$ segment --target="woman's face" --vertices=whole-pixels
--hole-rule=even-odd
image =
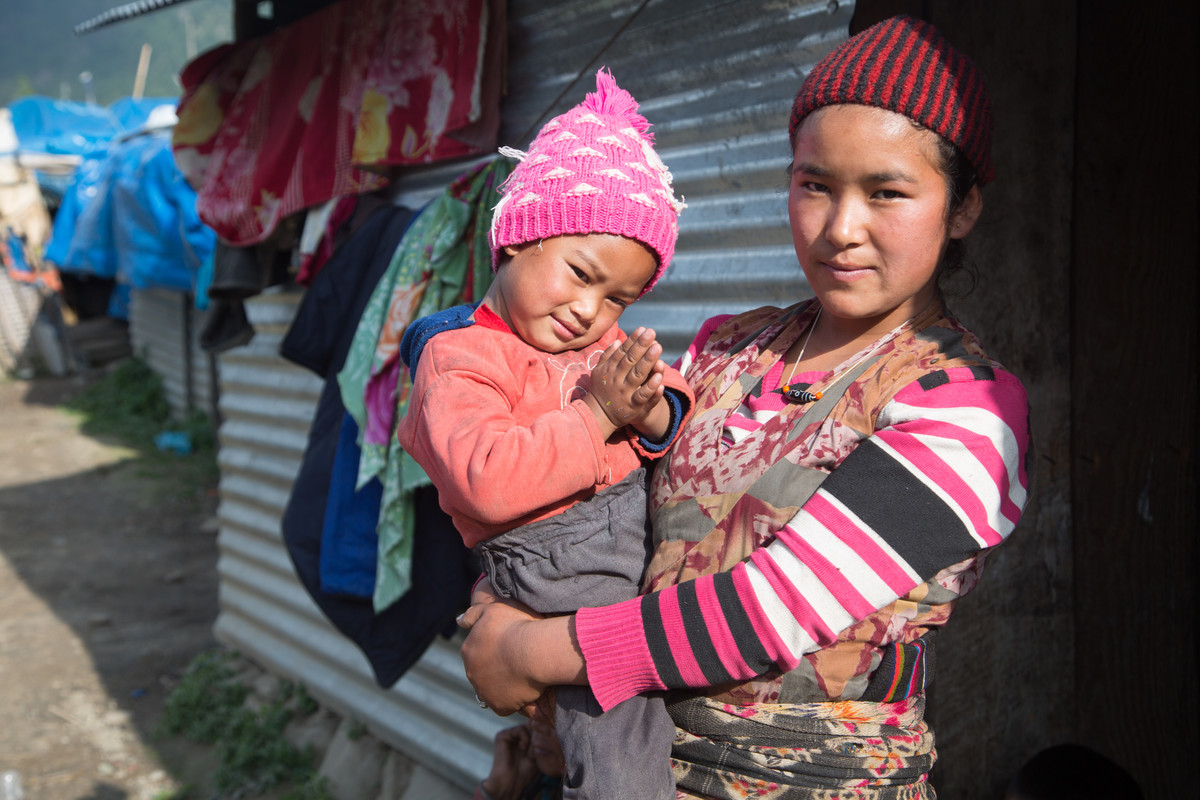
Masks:
[[[948,239],[967,235],[982,209],[977,188],[973,190],[958,212],[948,220],[948,184],[938,165],[936,133],[914,127],[906,117],[886,110],[861,105],[836,105],[822,108],[807,116],[797,133],[789,192],[789,214],[796,253],[807,278],[828,315],[863,323],[863,329],[895,327],[924,310],[938,296],[934,273]]]

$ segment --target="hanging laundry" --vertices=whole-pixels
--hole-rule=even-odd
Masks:
[[[506,26],[504,0],[468,4],[410,2],[392,10],[391,35],[385,36],[367,71],[353,150],[353,163],[365,167],[408,164],[494,150],[499,124],[499,99]]]
[[[198,193],[198,213],[227,243],[243,246],[264,240],[284,216],[338,197],[375,190],[386,184],[385,166],[435,161],[483,152],[495,143],[477,141],[477,124],[499,107],[499,86],[492,76],[484,82],[488,25],[504,24],[502,15],[487,13],[488,0],[447,0],[397,3],[390,0],[343,0],[262,37],[219,47],[196,58],[180,73],[184,89],[173,139],[177,162]],[[452,138],[459,128],[472,134],[471,145]]]
[[[309,286],[324,264],[329,260],[339,243],[338,233],[355,213],[359,199],[358,194],[334,199],[318,207],[308,210],[298,245],[299,264],[295,280],[301,286]]]
[[[282,537],[301,583],[330,622],[365,654],[379,686],[392,686],[419,657],[436,635],[453,633],[455,617],[467,603],[470,586],[478,573],[477,564],[454,531],[452,521],[439,507],[433,489],[417,494],[412,514],[419,519],[414,550],[416,570],[411,590],[382,613],[376,613],[370,599],[375,570],[375,525],[352,525],[331,535],[329,517],[350,500],[357,514],[378,506],[378,493],[366,492],[351,496],[334,479],[341,450],[338,437],[347,421],[336,376],[342,365],[367,299],[383,274],[412,218],[411,210],[391,205],[378,206],[335,253],[306,293],[280,348],[281,355],[327,379],[313,418],[305,452],[282,519]]]
[[[406,327],[414,319],[458,304],[480,300],[492,281],[491,254],[487,239],[498,188],[515,166],[508,159],[495,159],[472,168],[422,211],[404,237],[388,269],[367,303],[339,378],[345,408],[359,426],[362,455],[357,476],[360,487],[376,476],[382,481],[383,493],[379,525],[379,556],[374,598],[376,610],[387,608],[410,588],[413,535],[411,504],[415,489],[430,484],[422,469],[397,445],[395,424],[405,411],[411,381],[399,358],[399,343]]]

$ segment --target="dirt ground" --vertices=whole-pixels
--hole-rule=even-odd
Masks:
[[[215,646],[211,630],[217,613],[216,486],[188,486],[172,468],[148,470],[133,451],[80,434],[77,420],[56,406],[82,386],[78,380],[41,378],[18,382],[0,376],[0,772],[19,772],[27,800],[112,800],[168,797],[180,784],[166,767],[189,757],[186,744],[157,741],[154,734],[168,692],[192,657]]]

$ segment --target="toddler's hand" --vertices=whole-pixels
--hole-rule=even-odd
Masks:
[[[531,733],[527,723],[499,731],[494,738],[494,751],[491,771],[481,784],[488,796],[497,800],[519,800],[522,793],[537,774],[536,763],[531,753]]]
[[[655,338],[655,332],[651,329],[639,327],[622,343],[613,343],[603,354],[591,374],[589,405],[611,423],[614,429],[629,425],[636,425],[654,410],[663,397],[663,376],[667,365],[661,360],[662,348]]]

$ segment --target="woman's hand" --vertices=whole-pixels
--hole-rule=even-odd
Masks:
[[[485,580],[476,587],[472,599],[473,605],[459,618],[459,625],[470,632],[461,650],[467,677],[479,699],[501,716],[506,716],[534,704],[549,686],[560,684],[587,684],[583,658],[574,639],[573,616],[543,618],[518,603],[502,599],[495,595]]]
[[[490,595],[481,602],[477,601],[481,592],[477,589],[473,599],[475,603],[459,618],[459,625],[470,632],[462,647],[462,656],[467,677],[481,702],[501,716],[506,716],[536,701],[546,687],[532,679],[531,653],[528,648],[526,626],[540,619],[534,613],[512,602]]]

